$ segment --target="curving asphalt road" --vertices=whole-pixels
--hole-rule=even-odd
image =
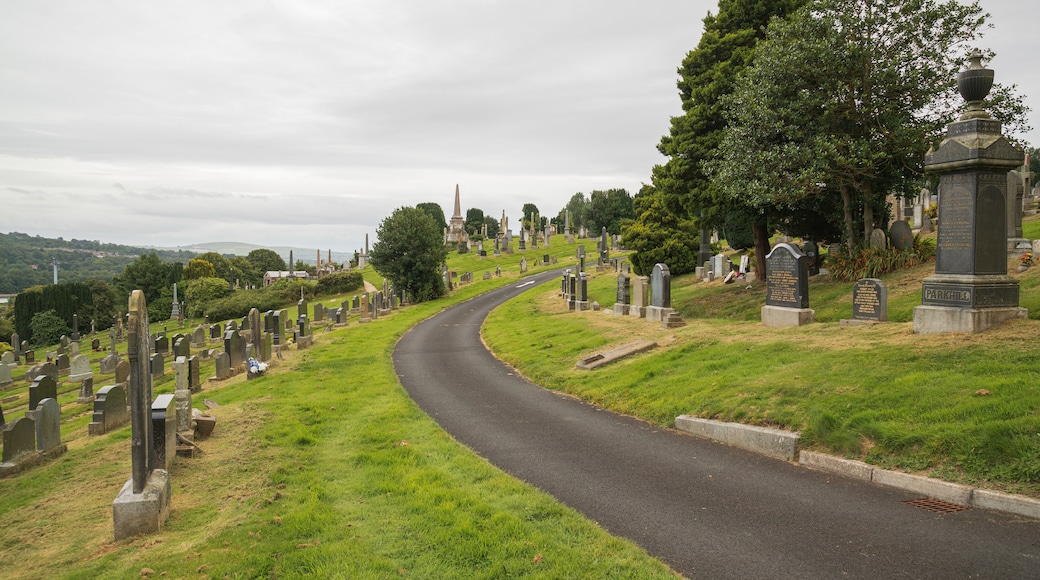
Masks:
[[[629,538],[688,578],[1040,578],[1040,521],[977,509],[938,515],[901,503],[921,496],[803,468],[611,413],[527,382],[485,350],[478,333],[483,320],[493,307],[541,282],[558,279],[556,272],[546,272],[459,304],[419,324],[401,339],[393,355],[396,372],[413,399],[452,436],[513,476],[537,486],[619,536]]]

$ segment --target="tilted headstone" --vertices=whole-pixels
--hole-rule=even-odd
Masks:
[[[232,374],[231,370],[230,357],[226,352],[219,352],[215,359],[215,371],[216,375],[215,378],[219,380],[223,380],[230,377]]]
[[[60,433],[60,406],[55,398],[45,398],[37,405],[34,419],[35,423],[37,451],[45,451],[61,446]]]
[[[12,463],[22,456],[36,452],[36,429],[34,419],[23,417],[12,422],[2,431],[3,439],[3,448],[2,459],[3,463]]]
[[[126,424],[130,419],[125,388],[119,385],[108,385],[98,390],[95,396],[92,418],[92,422],[88,426],[88,434],[93,436],[101,435]]]
[[[115,372],[118,364],[122,360],[117,354],[110,353],[101,359],[99,369],[101,374],[110,374]]]
[[[197,356],[191,356],[188,360],[189,389],[193,392],[197,392],[201,391],[200,362]]]
[[[857,281],[853,289],[853,320],[887,321],[887,287],[884,282],[878,279],[866,278]]]
[[[75,356],[72,360],[70,367],[70,374],[68,380],[71,382],[80,382],[85,379],[93,377],[89,359],[86,355],[81,354]]]
[[[154,462],[157,468],[168,470],[171,468],[176,452],[176,439],[177,431],[175,398],[173,394],[160,394],[154,400],[150,409],[150,417],[152,425]]]

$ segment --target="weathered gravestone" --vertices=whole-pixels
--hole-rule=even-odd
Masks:
[[[909,224],[904,220],[900,220],[893,223],[890,227],[889,234],[893,247],[901,251],[906,251],[912,249],[913,245],[913,234]]]
[[[887,321],[887,286],[880,279],[866,278],[857,281],[853,288],[853,318],[840,320],[841,326],[851,326],[876,323]]]
[[[617,287],[616,302],[613,308],[614,315],[627,315],[630,311],[630,294],[631,282],[629,277],[624,274],[619,274],[617,278]]]
[[[130,369],[129,364],[126,360],[120,359],[116,365],[114,381],[118,385],[126,385],[129,379]]]
[[[68,373],[70,369],[70,359],[69,355],[64,353],[56,356],[54,363],[58,371],[59,375]]]
[[[13,384],[12,372],[11,369],[14,365],[4,364],[0,363],[0,387],[5,387]]]
[[[176,452],[176,414],[177,414],[174,394],[160,394],[154,400],[150,409],[150,416],[152,425],[154,462],[157,468],[170,471]]]
[[[22,352],[23,352],[23,356],[26,364],[31,364],[35,363],[35,351],[30,349],[24,348]],[[23,341],[23,347],[26,347],[27,345],[25,341]]]
[[[43,452],[62,447],[60,436],[60,406],[55,398],[46,398],[37,405],[35,416],[36,440],[37,450]]]
[[[629,315],[641,318],[645,318],[646,314],[646,309],[649,304],[649,278],[645,276],[636,276],[631,287],[631,303],[629,309]]]
[[[34,453],[36,449],[36,431],[34,419],[22,417],[12,422],[2,431],[3,439],[3,449],[2,460],[4,464],[13,464],[24,455]]]
[[[222,327],[218,324],[213,324],[209,326],[209,339],[219,339],[222,334]]]
[[[118,355],[113,352],[107,355],[101,359],[99,369],[101,374],[109,374],[114,373],[121,359]]]
[[[320,322],[325,320],[326,314],[326,308],[320,303],[316,303],[313,308],[313,316],[312,320],[315,322]]]
[[[22,342],[18,333],[17,332],[13,332],[10,339],[10,343],[14,350],[14,354],[15,364],[19,364],[19,358],[23,358],[28,345]]]
[[[219,352],[215,359],[215,380],[223,380],[229,378],[232,374],[229,355],[225,352]]]
[[[245,341],[241,336],[238,330],[228,330],[224,336],[224,351],[228,356],[229,363],[232,368],[236,368],[246,363],[246,345]]]
[[[29,418],[34,418],[35,411],[41,401],[46,398],[57,399],[57,381],[52,377],[48,375],[39,375],[34,380],[29,389],[29,404],[25,416]]]
[[[131,426],[132,476],[123,487],[113,502],[113,516],[115,541],[138,534],[159,531],[169,512],[171,487],[167,470],[155,468],[153,437],[150,408],[153,401],[151,374],[148,367],[150,357],[147,308],[143,294],[140,290],[134,290],[129,299],[128,318],[128,356],[130,363],[129,395]]]
[[[94,400],[93,387],[93,377],[81,380],[81,386],[79,394],[77,398],[77,403],[84,404],[92,402]]]
[[[193,392],[197,392],[202,391],[200,373],[200,362],[197,356],[191,356],[188,360],[188,369],[189,389]]]
[[[89,359],[86,355],[81,354],[75,356],[72,360],[70,367],[70,373],[68,380],[73,383],[80,382],[93,376]]]
[[[160,378],[165,375],[165,366],[163,356],[158,353],[150,355],[150,360],[149,367],[152,379]],[[133,369],[131,365],[131,374]]]
[[[682,326],[686,324],[682,319],[678,312],[671,308],[671,296],[670,291],[671,277],[668,265],[659,262],[652,269],[649,282],[650,290],[650,303],[646,308],[645,317],[647,321],[660,322],[662,328],[673,328]]]
[[[1019,306],[1019,281],[1007,275],[1007,199],[1007,172],[1023,164],[1024,152],[1002,136],[1001,123],[981,108],[993,82],[993,71],[981,65],[982,53],[976,50],[969,57],[971,65],[958,76],[958,89],[968,105],[965,113],[948,127],[947,136],[936,150],[925,156],[925,170],[940,174],[935,274],[926,278],[922,285],[922,305],[914,308],[914,333],[981,332],[1015,318],[1026,318],[1028,311]]]
[[[12,365],[12,366],[16,364],[16,359],[15,354],[11,351],[5,351],[0,357],[0,364],[8,365]]]
[[[203,325],[198,325],[191,334],[190,348],[202,348],[207,345],[206,331]]]
[[[190,426],[191,420],[191,397],[189,371],[189,367],[187,359],[183,357],[179,357],[174,363],[176,375],[175,385],[176,425],[177,432],[186,433],[192,430]]]
[[[813,322],[815,313],[809,307],[808,278],[808,258],[798,248],[786,243],[778,243],[767,256],[767,282],[766,305],[762,309],[762,324],[768,327],[778,328],[803,325]]]
[[[96,352],[101,350],[100,341],[99,339],[95,338],[91,340],[91,347],[92,351]]]
[[[253,345],[253,349],[254,357],[258,355],[261,349],[261,345],[263,341],[263,336],[261,315],[258,309],[252,308],[249,312],[248,316],[251,330],[250,339],[249,343]]]
[[[95,397],[92,417],[92,421],[88,426],[88,435],[100,435],[126,424],[130,420],[125,389],[120,385],[109,385],[98,390]]]
[[[520,273],[526,273],[528,268],[526,257],[522,257],[519,264],[520,269]]]
[[[165,334],[166,333],[159,333],[156,338],[154,344],[154,353],[164,356],[169,354],[169,346],[170,348],[169,340]]]
[[[181,357],[187,357],[191,356],[190,349],[190,337],[183,335],[175,335],[173,339],[173,354],[174,358]]]

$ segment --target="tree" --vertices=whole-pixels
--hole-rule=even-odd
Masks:
[[[377,240],[371,250],[370,261],[376,271],[391,281],[398,291],[404,290],[416,301],[429,300],[443,295],[445,290],[440,271],[448,252],[443,242],[442,231],[438,230],[436,221],[420,208],[400,207],[381,222],[377,229]]]
[[[533,219],[536,214],[540,214],[536,205],[532,203],[524,203],[522,210],[523,215],[521,222],[522,227],[526,229],[530,228]]]
[[[682,213],[668,211],[661,196],[652,185],[644,185],[633,200],[634,208],[638,215],[636,219],[623,225],[621,231],[624,246],[634,251],[630,259],[636,273],[640,275],[649,275],[655,263],[666,263],[672,276],[694,271],[697,265],[699,242],[699,237],[690,236],[693,225]]]
[[[563,209],[561,209],[556,219],[559,224],[566,226],[566,216],[567,210],[570,210],[570,225],[572,232],[576,232],[579,227],[586,224],[589,206],[589,201],[583,192],[576,192],[570,199]]]
[[[782,21],[770,24],[767,40],[758,46],[754,63],[739,79],[734,92],[725,100],[729,124],[720,147],[720,157],[711,167],[715,185],[730,199],[759,208],[776,208],[789,215],[798,207],[823,208],[840,198],[845,241],[851,246],[868,238],[873,228],[886,225],[885,197],[891,193],[911,195],[918,190],[926,148],[936,143],[955,110],[954,82],[968,43],[978,38],[986,16],[977,3],[964,6],[955,1],[915,0],[818,0]],[[1004,87],[994,88],[995,115],[1014,126],[1021,125],[1022,101]]]
[[[205,312],[206,304],[230,295],[231,291],[227,280],[214,277],[193,279],[189,281],[184,291],[184,297],[189,316],[197,316]]]
[[[38,347],[53,345],[58,343],[61,336],[71,334],[71,330],[64,320],[53,310],[47,310],[36,314],[32,319],[30,323],[31,331],[31,344]]]
[[[230,264],[227,258],[216,252],[210,251],[196,256],[197,259],[208,261],[213,266],[216,277],[227,279],[230,271]]]
[[[489,239],[493,239],[497,237],[499,233],[500,228],[500,224],[498,220],[493,217],[489,215],[485,215],[483,223],[486,227],[487,235]]]
[[[439,232],[443,232],[447,227],[447,222],[443,210],[439,204],[432,202],[425,202],[417,205],[416,208],[421,210],[428,215],[433,218],[437,227]]]
[[[471,208],[466,211],[465,227],[467,232],[471,234],[479,234],[484,223],[484,213],[482,210],[475,208]]]
[[[234,278],[238,280],[242,285],[258,287],[262,284],[263,274],[247,258],[239,256],[235,256],[228,261],[229,267],[234,272]]]
[[[133,290],[138,289],[142,290],[148,306],[150,320],[159,321],[168,319],[171,312],[172,294],[172,285],[180,281],[183,271],[183,264],[176,262],[167,264],[162,262],[155,252],[148,254],[143,254],[136,260],[128,265],[124,270],[113,282],[125,302]]]
[[[127,301],[122,299],[117,289],[112,285],[102,280],[91,279],[83,283],[90,289],[92,301],[87,320],[93,320],[97,330],[104,330],[113,326],[115,318],[120,315],[127,305]]]
[[[186,280],[191,280],[201,278],[211,278],[216,276],[214,266],[208,261],[201,259],[191,259],[185,267],[182,278]]]
[[[249,252],[246,258],[254,267],[259,273],[265,273],[269,271],[287,271],[288,269],[285,261],[279,254],[272,250],[264,248],[258,248]]]
[[[294,265],[294,271],[305,271],[311,276],[315,276],[317,271],[316,267],[317,266],[305,263],[302,259],[297,259]]]
[[[738,199],[722,197],[705,171],[704,162],[715,157],[727,122],[723,114],[723,97],[731,92],[737,74],[751,63],[756,45],[764,36],[766,27],[774,16],[784,17],[799,6],[805,0],[720,0],[717,15],[708,14],[703,21],[704,29],[697,47],[686,55],[678,71],[680,78],[677,84],[684,113],[671,119],[670,133],[661,139],[658,150],[670,159],[652,169],[652,182],[658,193],[664,212],[656,212],[640,217],[647,228],[653,225],[644,221],[657,215],[680,214],[684,223],[694,227],[718,228],[727,214],[742,212],[746,220],[753,224],[760,272],[764,272],[764,258],[768,251],[768,235],[765,212],[754,208],[742,207]],[[668,260],[685,259],[678,255]]]
[[[590,195],[590,200],[588,208],[587,223],[592,233],[599,233],[604,226],[611,233],[621,233],[621,225],[624,220],[630,220],[635,218],[635,213],[631,195],[624,189],[612,189],[605,191],[593,191]]]

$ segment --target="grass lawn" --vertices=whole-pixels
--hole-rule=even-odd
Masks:
[[[62,387],[62,436],[70,450],[58,459],[0,482],[0,578],[127,578],[131,577],[292,578],[474,578],[525,577],[670,578],[671,570],[632,544],[614,537],[549,496],[506,475],[448,437],[409,398],[398,382],[389,357],[395,342],[407,329],[451,303],[515,280],[520,255],[500,258],[504,277],[482,282],[476,268],[453,263],[460,272],[474,270],[475,284],[460,287],[450,299],[405,308],[367,324],[358,324],[356,314],[348,327],[317,334],[315,348],[291,352],[262,378],[247,382],[242,375],[206,386],[193,400],[195,408],[206,398],[221,405],[211,411],[219,419],[213,436],[198,443],[206,452],[194,459],[177,459],[171,472],[172,514],[160,533],[113,543],[111,502],[130,475],[129,426],[100,437],[87,437],[90,408],[75,403],[75,386]],[[156,382],[155,392],[172,392],[174,377],[170,374]],[[21,416],[17,401],[6,405],[9,421]],[[27,391],[23,381],[2,395]],[[212,361],[201,370],[203,378],[213,374]],[[99,377],[96,388],[104,385],[109,377]],[[555,249],[569,255],[574,248]]]

